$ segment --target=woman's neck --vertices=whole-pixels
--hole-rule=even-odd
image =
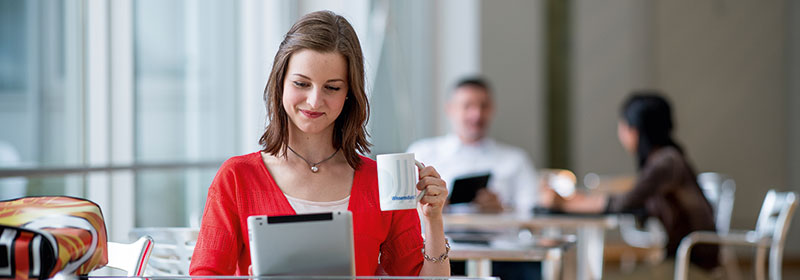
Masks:
[[[288,145],[296,152],[309,161],[314,162],[319,162],[331,156],[337,149],[333,147],[332,138],[333,129],[332,127],[319,133],[311,134],[303,132],[296,128],[289,130],[289,138]]]

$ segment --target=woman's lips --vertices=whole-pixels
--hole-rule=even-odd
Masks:
[[[310,111],[308,110],[300,110],[300,112],[304,115],[309,118],[317,118],[325,114],[321,112]]]

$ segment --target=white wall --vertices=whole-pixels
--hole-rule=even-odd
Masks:
[[[677,120],[677,137],[684,143],[698,171],[716,171],[731,175],[738,182],[732,226],[736,228],[753,228],[764,196],[769,188],[787,189],[787,129],[784,60],[784,3],[780,1],[753,2],[747,1],[702,2],[690,1],[660,1],[655,4],[656,64],[656,84],[673,98]]]
[[[624,150],[617,140],[616,129],[621,101],[633,90],[651,87],[653,74],[652,51],[650,44],[650,23],[648,19],[650,2],[633,0],[599,1],[582,0],[574,2],[572,12],[572,33],[571,90],[571,161],[574,171],[581,178],[587,171],[602,174],[635,173],[634,160]]]
[[[786,11],[787,57],[787,72],[785,76],[787,81],[788,90],[787,91],[788,101],[786,107],[787,113],[789,120],[789,139],[787,143],[789,154],[789,161],[787,171],[789,175],[789,185],[794,192],[800,193],[800,146],[797,144],[800,143],[800,108],[800,73],[800,2],[796,1],[788,1]],[[787,244],[787,248],[800,248],[800,242],[800,218],[795,217],[793,226],[790,228],[789,237]],[[800,215],[797,211],[794,216]]]
[[[434,21],[435,25],[434,29],[435,57],[434,71],[435,101],[441,111],[436,122],[436,131],[441,135],[448,133],[451,127],[443,109],[449,93],[456,82],[465,76],[481,73],[482,67],[481,55],[482,47],[481,42],[486,40],[481,32],[481,26],[483,15],[481,1],[475,0],[443,0],[433,2],[436,13]]]
[[[793,149],[794,167],[786,168],[791,159],[788,146],[798,143],[798,112],[797,82],[788,82],[798,75],[786,72],[787,50],[785,1],[636,1],[627,0],[601,1],[578,0],[573,5],[573,60],[572,65],[573,163],[579,176],[588,171],[609,172],[634,172],[632,158],[624,153],[617,142],[614,128],[620,104],[631,89],[651,86],[664,91],[673,102],[677,124],[676,139],[684,145],[698,172],[713,171],[729,174],[738,182],[732,227],[742,229],[753,228],[764,196],[768,189],[789,190],[791,170],[798,170],[797,149]],[[786,255],[800,254],[800,247],[790,240]],[[787,85],[793,88],[795,94],[788,94]],[[796,229],[789,233],[797,237]]]
[[[486,76],[494,88],[497,113],[490,132],[492,136],[503,142],[521,147],[529,153],[538,167],[546,161],[545,147],[543,65],[543,26],[542,1],[503,1],[495,2],[472,0],[443,0],[432,2],[434,17],[433,89],[429,101],[434,103],[438,118],[434,120],[433,134],[424,137],[447,134],[452,128],[443,109],[453,85],[466,76],[481,74]]]
[[[543,167],[547,156],[544,149],[546,138],[545,118],[544,67],[543,55],[544,51],[544,8],[543,1],[533,1],[518,0],[514,1],[481,1],[481,64],[483,72],[493,86],[496,105],[496,113],[490,134],[500,141],[523,148],[528,152],[537,167]]]

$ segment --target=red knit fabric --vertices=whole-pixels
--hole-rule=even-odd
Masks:
[[[286,198],[269,173],[261,158],[260,151],[231,158],[222,165],[209,189],[200,231],[190,266],[190,275],[247,275],[250,263],[246,218],[252,215],[296,215]],[[380,264],[389,275],[408,276],[418,276],[424,261],[421,252],[423,246],[419,218],[416,210],[380,211],[379,203],[376,162],[368,158],[362,157],[362,165],[355,173],[348,208],[353,214],[353,224],[356,270],[357,276],[370,276],[376,274],[380,257]]]

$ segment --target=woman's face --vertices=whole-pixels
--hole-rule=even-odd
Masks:
[[[623,147],[631,154],[635,154],[638,144],[638,132],[635,128],[628,125],[628,123],[621,119],[618,123],[617,131],[619,140]]]
[[[339,52],[321,52],[305,49],[293,53],[289,60],[283,86],[283,106],[292,124],[291,128],[295,128],[305,133],[313,134],[333,131],[334,123],[341,112],[348,92],[348,70],[345,58]]]

